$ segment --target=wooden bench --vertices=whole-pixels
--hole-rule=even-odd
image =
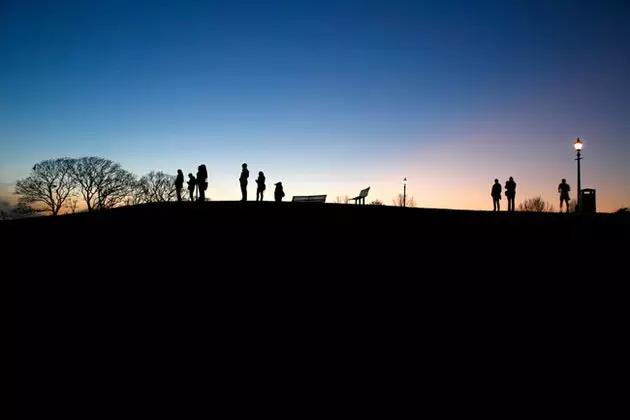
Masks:
[[[292,201],[293,202],[308,202],[325,203],[325,202],[327,195],[314,195],[310,196],[293,196]]]
[[[367,188],[362,190],[361,190],[359,195],[356,197],[348,199],[350,200],[354,200],[355,202],[355,204],[365,204],[365,199],[369,193],[370,187]]]

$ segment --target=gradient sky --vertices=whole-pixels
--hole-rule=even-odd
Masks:
[[[473,209],[491,209],[490,189],[493,179],[513,176],[518,184],[516,201],[539,194],[557,206],[557,185],[563,176],[577,190],[573,143],[576,136],[584,140],[583,187],[597,188],[598,211],[611,211],[630,204],[630,3],[626,1],[420,1],[268,0],[264,1],[0,0],[0,183],[26,176],[34,163],[50,157],[96,155],[116,160],[137,175],[156,170],[194,172],[201,162],[209,169],[209,197],[220,200],[240,199],[238,180],[241,162],[248,162],[253,179],[260,169],[267,175],[270,195],[274,181],[283,180],[288,198],[300,194],[356,195],[365,186],[372,186],[369,199],[381,198],[387,205],[402,188],[402,177],[408,177],[408,191],[422,207]]]

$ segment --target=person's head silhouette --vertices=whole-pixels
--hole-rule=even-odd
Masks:
[[[180,169],[177,170],[179,176],[181,174],[183,177],[183,171]]]
[[[245,163],[243,163],[242,166],[243,169],[246,169],[247,168],[247,164]]]
[[[562,183],[566,183],[566,179],[562,179],[561,181]]]
[[[264,173],[262,171],[259,171],[259,176],[262,176],[260,177],[264,176]]]
[[[509,179],[509,181],[513,181],[513,177],[510,176]]]
[[[500,181],[497,179],[495,179],[494,182],[497,183]]]

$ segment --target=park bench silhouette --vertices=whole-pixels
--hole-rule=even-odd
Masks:
[[[361,190],[359,195],[357,197],[351,198],[350,197],[349,201],[355,200],[355,204],[365,204],[365,199],[369,193],[370,187],[366,187],[368,188]]]
[[[310,202],[325,203],[325,202],[327,195],[313,195],[309,196],[293,196],[292,201],[293,202]]]

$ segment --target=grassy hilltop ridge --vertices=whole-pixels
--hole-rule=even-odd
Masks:
[[[613,269],[605,253],[615,253],[628,238],[630,217],[620,214],[549,214],[463,211],[304,203],[208,202],[151,204],[114,209],[109,211],[11,221],[3,224],[14,250],[29,250],[36,253],[37,266],[31,268],[32,275],[17,284],[33,293],[46,289],[51,282],[66,285],[69,295],[81,300],[80,290],[96,299],[108,290],[113,301],[132,301],[136,299],[204,299],[204,288],[213,287],[244,296],[253,293],[270,294],[269,299],[280,299],[289,290],[303,288],[311,296],[320,292],[330,297],[325,285],[339,292],[386,294],[391,291],[393,299],[417,295],[415,287],[433,293],[433,297],[453,301],[463,298],[492,302],[525,298],[521,288],[544,280],[548,288],[563,283],[569,290],[590,266],[605,270]],[[87,290],[98,285],[105,287],[98,295]],[[270,285],[281,287],[272,294]],[[421,293],[417,298],[425,298],[431,293]],[[545,299],[544,292],[535,299]]]
[[[432,361],[423,368],[422,381],[443,378],[456,364],[483,365],[485,373],[510,366],[510,359],[539,370],[556,344],[582,338],[593,328],[591,285],[615,274],[624,267],[623,250],[630,231],[630,218],[624,215],[523,214],[301,203],[212,202],[149,204],[100,212],[2,222],[0,230],[5,246],[10,244],[8,260],[29,255],[15,279],[16,290],[18,404],[25,412],[44,413],[59,409],[71,415],[81,407],[117,410],[127,405],[146,414],[172,410],[178,413],[205,413],[208,394],[215,398],[247,384],[257,389],[256,395],[270,395],[281,387],[321,386],[327,389],[342,387],[339,375],[347,380],[401,381],[419,359]],[[568,373],[581,356],[575,349],[563,356]],[[527,350],[529,346],[545,346],[544,359]]]

